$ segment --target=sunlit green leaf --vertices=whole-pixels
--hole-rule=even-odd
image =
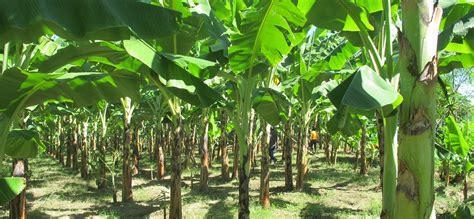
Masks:
[[[16,130],[11,130],[8,136],[5,150],[5,154],[6,154],[13,158],[32,158],[37,157],[38,153],[45,150],[45,146],[42,142],[37,132],[32,130],[28,130],[14,129]]]
[[[26,186],[26,180],[25,178],[15,177],[3,177],[5,178],[0,178],[0,206],[4,205],[10,201],[23,191],[23,190]]]

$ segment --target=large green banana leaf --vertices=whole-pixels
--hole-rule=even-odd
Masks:
[[[345,41],[346,42],[343,42],[330,52],[325,58],[320,60],[311,66],[314,70],[341,70],[349,60],[353,57],[356,52],[360,50],[360,48],[358,48],[353,45],[349,42]]]
[[[349,14],[349,10],[352,11],[355,16],[358,20],[357,22],[361,22],[367,30],[374,30],[374,28],[370,21],[370,14],[376,12],[383,10],[382,1],[360,0],[308,0],[304,1],[298,1],[298,6],[301,10],[306,15],[308,22],[320,28],[338,31],[361,31],[353,19]]]
[[[203,82],[201,78],[199,78],[201,72],[216,64],[205,60],[189,57],[156,52],[152,48],[141,41],[137,40],[128,40],[124,42],[124,46],[127,52],[133,57],[139,60],[159,75],[157,82],[163,84],[165,89],[181,99],[191,104],[203,107],[206,107],[211,105],[222,98],[217,92]]]
[[[80,67],[88,62],[105,64],[103,68],[110,71],[117,69],[127,70],[133,72],[146,73],[141,62],[129,56],[127,52],[122,48],[114,44],[106,42],[98,42],[77,46],[72,45],[59,50],[53,55],[48,58],[39,65],[39,72],[53,72],[62,68],[65,69],[68,67],[76,66]]]
[[[372,111],[397,102],[399,100],[400,96],[396,90],[391,85],[391,84],[382,79],[377,73],[367,66],[361,66],[358,70],[329,93],[328,96],[331,101],[338,109],[344,106],[349,107],[349,112],[363,112]]]
[[[165,36],[158,39],[157,38],[157,42],[160,46],[162,52],[175,53],[180,54],[187,55],[197,41],[203,39],[208,36],[206,29],[204,26],[209,20],[207,16],[203,15],[194,14],[191,16],[183,19],[183,23],[180,28],[180,31],[174,35]]]
[[[448,73],[455,69],[461,68],[462,69],[468,69],[474,67],[474,54],[468,53],[470,54],[456,54],[449,56],[440,58],[439,61],[438,67],[438,71],[441,73]]]
[[[463,133],[456,122],[453,116],[450,116],[446,118],[446,125],[448,129],[447,137],[447,141],[446,142],[449,150],[463,158],[467,156],[470,148],[465,139]]]
[[[141,38],[152,39],[172,35],[178,31],[179,25],[180,13],[172,10],[132,0],[75,0],[71,1],[57,0],[0,0],[0,43],[4,43],[9,41],[24,42],[35,42],[41,35],[53,33],[65,39],[78,40],[93,40],[97,39],[106,40],[118,40],[129,39],[131,35],[136,35]]]
[[[438,46],[438,51],[445,51],[440,53],[439,64],[439,73],[448,73],[457,68],[470,68],[474,66],[474,57],[473,53],[474,43],[474,3],[471,1],[456,1],[451,4],[447,4],[443,14],[443,18],[441,22],[440,29],[442,30],[439,35]]]
[[[258,114],[268,123],[274,126],[278,125],[282,121],[284,121],[288,119],[287,115],[289,103],[288,99],[281,93],[273,89],[269,88],[260,88],[255,91],[253,95],[253,99],[252,101],[253,107]]]
[[[42,145],[37,139],[33,133],[28,133],[24,130],[11,132],[10,128],[13,123],[18,117],[20,112],[29,106],[51,101],[70,102],[76,106],[84,106],[93,105],[100,100],[106,100],[109,102],[118,102],[120,98],[124,97],[139,98],[139,88],[141,80],[137,75],[131,72],[123,70],[113,72],[108,74],[95,72],[73,73],[32,73],[21,70],[17,68],[6,70],[0,78],[0,87],[2,94],[0,97],[0,159],[4,157],[4,152],[14,157],[29,157],[37,154],[38,146]]]
[[[293,4],[291,0],[262,0],[256,5],[254,5],[244,11],[242,20],[239,28],[241,33],[231,34],[231,46],[229,50],[230,67],[234,72],[239,73],[254,67],[263,56],[268,60],[271,65],[275,65],[282,61],[283,57],[290,52],[291,48],[302,40],[304,36],[300,34],[295,34],[290,25],[302,26],[306,21],[305,17],[297,7]]]
[[[311,68],[310,71],[300,76],[298,82],[293,87],[293,93],[301,102],[308,103],[319,98],[321,94],[317,88],[323,83],[331,80],[339,76],[339,74],[333,72],[325,71],[317,71]]]
[[[0,206],[4,205],[21,193],[26,186],[26,180],[25,178],[17,177],[6,177],[4,178],[0,178]]]
[[[382,110],[384,116],[390,115],[402,102],[402,97],[391,85],[391,84],[381,78],[377,73],[367,66],[362,66],[357,71],[331,91],[327,95],[330,100],[338,110],[328,123],[328,129],[332,134],[339,130],[340,130],[346,135],[350,136],[356,134],[361,126],[358,120],[357,115],[373,116],[375,110]]]
[[[93,105],[98,101],[104,99],[110,102],[117,102],[123,97],[127,96],[135,99],[139,99],[139,94],[138,92],[141,80],[137,75],[131,72],[123,70],[116,71],[109,74],[94,72],[70,73],[31,73],[15,68],[6,71],[0,79],[0,87],[2,94],[0,97],[0,112],[4,112],[11,117],[14,113],[27,107],[45,102],[55,101],[66,102],[71,102],[76,106],[88,106]]]
[[[439,35],[438,44],[438,51],[446,50],[452,52],[468,53],[472,53],[472,49],[474,46],[474,38],[472,33],[474,25],[474,5],[471,1],[470,3],[461,1],[456,4],[444,9],[443,18],[440,25],[440,29],[442,30]]]
[[[69,46],[65,48],[58,50],[58,52],[41,63],[39,67],[39,72],[52,72],[66,65],[71,64],[78,66],[82,66],[86,62],[95,62],[109,65],[119,69],[125,69],[131,71],[139,71],[142,63],[136,60],[130,58],[129,54],[122,48],[107,42],[98,42],[89,44],[78,46]],[[173,54],[161,52],[160,55],[172,61],[180,67],[188,70],[188,72],[197,77],[204,79],[214,76],[218,69],[217,63],[206,60],[187,56]],[[127,46],[130,46],[130,42],[127,42]]]
[[[349,114],[343,110],[338,110],[335,115],[331,117],[331,118],[327,123],[327,127],[328,131],[330,134],[334,134],[340,131],[346,136],[353,136],[358,134],[360,129],[362,126],[362,124],[360,120],[357,115],[351,114]]]
[[[37,131],[29,130],[16,129],[11,131],[8,136],[5,150],[5,154],[6,154],[13,158],[33,158],[37,156],[40,151],[44,151],[45,146],[41,140]]]
[[[40,63],[39,68],[38,66],[40,72],[53,72],[62,67],[68,64],[73,63],[80,66],[84,63],[85,59],[89,61],[95,61],[100,58],[103,59],[99,62],[114,65],[116,65],[126,59],[127,54],[125,50],[111,43],[107,42],[97,42],[95,43],[87,44],[79,46],[79,47],[72,45],[59,50],[53,55],[44,61]]]

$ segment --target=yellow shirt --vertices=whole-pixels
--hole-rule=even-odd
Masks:
[[[311,131],[310,138],[312,140],[318,140],[319,138],[319,136],[317,132],[315,131]]]

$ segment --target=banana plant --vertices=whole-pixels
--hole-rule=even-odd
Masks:
[[[267,61],[272,66],[277,66],[282,60],[284,55],[288,54],[293,46],[298,44],[302,38],[301,34],[295,33],[292,27],[301,27],[306,21],[305,17],[297,7],[289,0],[263,0],[249,5],[247,9],[240,10],[242,16],[239,20],[235,19],[239,28],[230,36],[231,46],[229,49],[229,65],[235,76],[233,76],[236,87],[236,114],[234,122],[237,134],[239,147],[239,218],[249,218],[249,182],[250,166],[248,138],[250,127],[249,121],[252,104],[252,95],[257,87],[257,80],[267,81],[268,74],[264,62]],[[285,29],[284,33],[280,28]]]
[[[472,147],[468,142],[465,137],[469,135],[469,127],[467,124],[464,128],[464,133],[456,122],[453,116],[446,117],[445,126],[446,131],[443,137],[443,145],[437,145],[437,152],[439,158],[441,158],[442,162],[446,162],[450,164],[447,165],[448,170],[446,174],[450,174],[452,168],[456,174],[460,174],[463,178],[464,189],[463,191],[464,199],[467,200],[467,179],[474,166],[472,163],[473,159],[473,151]],[[449,176],[445,179],[449,181]]]

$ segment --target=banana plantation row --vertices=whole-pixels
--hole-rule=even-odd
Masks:
[[[121,182],[125,182],[122,187],[122,202],[133,200],[131,184],[132,176],[141,173],[147,175],[152,179],[163,180],[165,173],[165,165],[179,165],[181,170],[190,168],[198,163],[201,167],[199,185],[200,191],[208,191],[209,166],[216,165],[221,167],[221,179],[225,181],[236,179],[238,175],[238,147],[236,134],[224,111],[211,111],[195,109],[190,112],[186,113],[189,122],[183,123],[181,136],[182,140],[179,157],[172,157],[175,137],[169,122],[158,123],[153,120],[147,122],[141,113],[135,111],[130,125],[124,126],[122,109],[104,103],[107,107],[95,112],[82,110],[74,112],[62,110],[56,111],[66,115],[60,115],[47,113],[35,116],[42,122],[32,123],[44,130],[41,134],[46,137],[43,141],[46,145],[45,152],[66,167],[81,173],[81,177],[85,179],[95,179],[98,188],[103,189],[107,187],[108,175],[112,175],[110,185],[113,192],[113,203],[117,202],[117,191],[115,178],[119,171],[123,172]],[[268,153],[270,138],[282,136],[281,144],[282,160],[285,167],[285,189],[290,192],[295,188],[293,176],[292,158],[294,148],[298,151],[302,150],[303,146],[308,147],[302,142],[306,133],[293,133],[297,124],[289,123],[278,131],[271,132],[265,125],[264,120],[256,120],[254,111],[250,121],[252,134],[249,140],[251,170],[260,162],[264,170],[261,176],[263,180],[269,177],[269,167],[271,158]],[[360,137],[345,138],[341,135],[331,135],[323,131],[321,135],[322,143],[316,147],[312,148],[312,151],[324,149],[327,164],[335,164],[337,160],[337,151],[342,144],[345,153],[349,151],[355,152],[356,160],[361,160],[353,168],[358,169],[360,164],[360,174],[367,174],[367,165],[381,158],[375,156],[375,142],[369,142],[370,150],[366,148],[366,138],[365,133]],[[270,207],[268,178],[267,183],[262,185],[261,204],[266,207]],[[304,172],[303,176],[308,173],[307,161],[299,160],[297,164],[298,172]],[[146,156],[155,163],[152,167],[140,165],[140,160]],[[304,178],[297,174],[296,185],[297,190],[303,189]],[[371,127],[372,137],[376,134],[375,127]],[[229,161],[229,154],[234,156],[230,165]],[[371,156],[366,157],[366,151],[370,152]],[[125,168],[118,170],[122,163]],[[257,162],[257,156],[262,160]],[[147,102],[140,103],[146,106]],[[100,121],[106,122],[101,125]],[[101,120],[101,116],[106,119]],[[324,124],[321,120],[319,124]]]
[[[441,154],[456,158],[464,180],[472,168],[472,151],[455,119],[466,119],[449,111],[437,121],[437,85],[447,94],[449,89],[440,74],[474,67],[472,20],[474,3],[463,0],[436,3],[432,0],[370,1],[336,0],[172,0],[158,1],[86,0],[69,1],[45,0],[0,0],[0,43],[3,47],[0,87],[0,163],[7,156],[14,159],[13,176],[1,178],[0,205],[10,201],[12,218],[26,217],[25,172],[28,158],[35,157],[45,144],[48,153],[67,166],[81,170],[82,177],[95,177],[99,188],[106,188],[106,174],[111,174],[115,202],[117,190],[115,180],[118,164],[122,163],[122,202],[132,200],[132,175],[140,170],[140,157],[146,154],[156,161],[157,179],[164,177],[165,165],[169,165],[171,177],[170,218],[182,218],[181,189],[181,172],[192,163],[198,148],[201,163],[200,184],[202,191],[207,189],[208,167],[219,153],[223,179],[239,177],[239,218],[249,218],[249,183],[251,170],[261,152],[261,205],[270,206],[269,187],[271,162],[276,138],[281,138],[285,163],[285,188],[303,189],[308,170],[308,147],[317,141],[324,146],[327,159],[335,163],[338,147],[343,145],[360,146],[361,174],[366,172],[366,144],[373,140],[380,157],[383,204],[381,218],[429,218],[435,216],[434,195],[435,144],[443,150]],[[294,175],[291,164],[292,153],[296,153],[296,168]],[[232,169],[228,161],[230,147],[234,156]],[[440,138],[438,130],[447,130]]]

